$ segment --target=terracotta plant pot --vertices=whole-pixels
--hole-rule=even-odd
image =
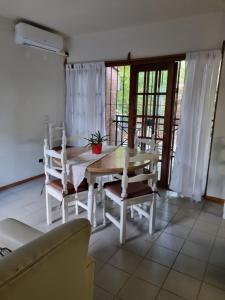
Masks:
[[[92,153],[95,154],[101,154],[102,150],[102,144],[94,144],[90,147],[92,147]]]

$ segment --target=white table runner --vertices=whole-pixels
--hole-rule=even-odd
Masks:
[[[116,149],[118,147],[113,146],[103,145],[102,153],[100,154],[93,154],[91,150],[88,151],[78,155],[78,156],[73,159],[69,160],[70,176],[70,180],[73,184],[76,191],[78,187],[81,183],[85,177],[85,173],[88,166],[93,163],[102,158]]]

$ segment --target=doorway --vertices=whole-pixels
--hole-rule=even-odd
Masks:
[[[173,164],[174,155],[176,148],[176,139],[180,113],[180,105],[183,89],[184,80],[185,64],[183,60],[166,62],[148,63],[139,64],[107,67],[106,104],[106,119],[107,135],[109,133],[110,143],[116,145],[127,145],[130,147],[134,147],[134,137],[136,133],[141,137],[150,139],[154,133],[159,153],[158,178],[160,186],[166,188],[168,187],[170,180],[170,175]]]

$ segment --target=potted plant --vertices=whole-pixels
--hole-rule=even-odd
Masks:
[[[99,130],[98,132],[97,132],[93,134],[91,134],[91,137],[85,140],[89,141],[88,142],[87,146],[89,146],[90,145],[92,149],[92,153],[95,154],[100,154],[102,151],[102,143],[105,141],[107,141],[107,136],[102,136]]]

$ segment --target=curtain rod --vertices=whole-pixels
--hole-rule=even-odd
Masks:
[[[188,53],[195,53],[202,52],[217,51],[222,51],[222,49],[220,48],[211,48],[210,49],[206,49],[196,50],[186,52]]]
[[[114,65],[114,67],[117,63],[118,65],[123,64],[130,64],[128,63],[134,64],[139,62],[143,64],[145,62],[147,63],[153,61],[159,60],[174,59],[182,60],[185,59],[186,54],[184,53],[180,54],[176,54],[164,56],[160,56],[141,58],[124,59],[110,60],[104,60],[100,61],[98,60],[90,61],[74,62],[70,62],[66,64],[71,65],[90,63],[97,63],[104,62],[106,66]]]
[[[164,55],[160,56],[144,57],[137,58],[125,59],[106,60],[97,60],[89,61],[71,62],[66,63],[71,65],[76,64],[94,63],[98,63],[103,62],[107,65],[114,64],[114,66],[117,62],[118,64],[123,63],[129,63],[129,62],[133,63],[138,62],[151,61],[163,59],[176,58],[185,59],[186,55],[186,53],[180,53],[176,54]],[[215,48],[211,48],[209,49],[204,49],[189,51],[186,52],[188,53],[201,52],[214,51],[221,50],[220,48],[216,49]],[[225,41],[223,41],[223,44],[225,44]]]
[[[104,60],[100,61],[98,60],[94,60],[92,61],[87,61],[73,62],[69,62],[66,64],[71,65],[81,64],[90,63],[97,63],[106,62]]]

